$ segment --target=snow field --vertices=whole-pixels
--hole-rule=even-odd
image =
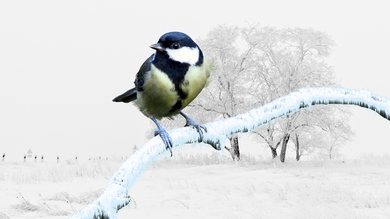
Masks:
[[[386,157],[379,159],[370,156],[368,160],[350,161],[290,161],[284,164],[271,161],[259,161],[255,164],[239,163],[212,165],[190,164],[160,160],[143,172],[131,189],[129,194],[135,202],[124,208],[118,213],[118,218],[311,218],[390,218],[390,162]],[[0,212],[11,218],[42,217],[52,219],[69,218],[75,211],[80,210],[106,187],[111,176],[119,165],[120,161],[90,162],[30,165],[26,164],[0,164],[0,197]],[[17,197],[21,195],[39,209],[32,211],[15,207],[22,203]],[[32,180],[19,176],[31,172]]]

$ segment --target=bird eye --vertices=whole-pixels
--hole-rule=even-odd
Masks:
[[[179,49],[181,47],[179,43],[173,43],[171,46],[172,49]]]

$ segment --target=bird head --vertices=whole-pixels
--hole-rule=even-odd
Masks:
[[[203,60],[203,56],[201,51],[197,44],[187,35],[183,33],[179,32],[168,32],[160,37],[159,42],[150,46],[151,48],[156,50],[156,53],[164,53],[168,55],[168,57],[174,61],[182,63],[186,63],[190,65],[195,65],[200,64]]]

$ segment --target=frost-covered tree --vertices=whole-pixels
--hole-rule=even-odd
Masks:
[[[214,60],[215,68],[212,75],[213,80],[209,88],[194,102],[192,115],[198,113],[202,115],[208,114],[215,118],[221,115],[225,118],[231,117],[249,109],[268,103],[277,98],[303,87],[335,86],[333,70],[324,60],[329,56],[334,43],[327,34],[311,29],[292,28],[281,29],[253,26],[242,28],[231,26],[218,26],[209,33],[205,39],[199,42],[206,55]],[[280,160],[284,161],[288,142],[292,140],[295,145],[297,161],[303,155],[323,145],[333,146],[327,142],[320,142],[321,135],[332,135],[335,139],[341,133],[346,134],[343,139],[347,140],[351,133],[347,122],[348,116],[338,116],[339,112],[331,107],[299,111],[272,123],[256,132],[266,143],[270,147],[273,158],[277,156],[277,147],[282,146]],[[323,125],[324,121],[342,122],[343,126],[337,126],[340,132],[330,132],[331,128],[321,128],[322,131],[316,131],[315,127]],[[239,156],[238,136],[232,136],[231,141],[231,150],[233,158]],[[307,139],[311,139],[310,143],[311,147],[306,146]],[[332,125],[327,122],[327,127],[332,127]]]
[[[245,111],[254,105],[252,98],[249,94],[256,88],[252,85],[255,83],[253,73],[250,68],[251,56],[254,45],[247,45],[242,36],[243,29],[235,26],[218,26],[208,33],[205,39],[198,41],[206,56],[212,59],[214,64],[214,68],[212,74],[212,82],[209,86],[194,103],[194,111],[203,115],[206,113],[214,119],[219,117],[228,118],[233,117]],[[240,160],[240,155],[239,144],[237,134],[229,137],[230,143],[230,147],[225,147],[232,155],[233,160]]]
[[[329,56],[334,43],[327,34],[312,29],[292,28],[280,29],[265,27],[267,28],[256,28],[250,27],[244,31],[245,40],[250,45],[256,45],[253,50],[253,58],[252,62],[255,66],[256,75],[263,84],[261,92],[257,92],[253,93],[254,97],[260,100],[263,104],[301,88],[306,87],[335,86],[333,71],[331,67],[326,64],[326,57]],[[330,135],[331,138],[340,139],[339,135],[343,135],[343,139],[348,140],[351,133],[348,123],[348,116],[339,116],[338,108],[325,107],[299,111],[279,120],[256,132],[267,144],[271,150],[272,157],[276,157],[277,153],[276,149],[281,146],[280,160],[284,161],[288,142],[292,140],[295,145],[296,155],[298,161],[303,153],[309,152],[323,144],[327,145],[331,142],[321,142],[321,135]],[[310,138],[310,145],[317,145],[310,150],[303,150],[309,148],[306,144]],[[322,132],[318,132],[315,127],[322,127],[326,123],[328,128],[321,128]],[[336,128],[338,132],[329,132]],[[340,123],[345,124],[342,126],[336,125]],[[328,146],[333,148],[334,144]]]

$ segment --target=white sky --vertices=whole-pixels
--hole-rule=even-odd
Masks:
[[[130,104],[121,104],[110,102],[114,97],[132,87],[135,74],[142,63],[153,51],[149,48],[163,33],[174,30],[185,32],[195,39],[201,37],[218,24],[238,24],[257,23],[262,26],[291,27],[310,27],[330,34],[337,44],[328,62],[335,67],[336,76],[345,88],[367,88],[376,93],[390,98],[389,80],[390,20],[389,5],[387,1],[296,1],[237,1],[233,4],[228,1],[218,1],[200,0],[187,3],[183,1],[51,1],[0,1],[0,153],[6,152],[8,156],[20,160],[30,147],[35,154],[43,155],[54,161],[57,154],[62,158],[100,156],[124,156],[130,153],[135,143],[139,146],[146,141],[146,130],[151,122]],[[351,124],[356,133],[355,140],[346,146],[344,151],[352,151],[356,155],[372,151],[378,154],[390,151],[387,135],[390,129],[390,122],[367,110],[353,107]],[[263,156],[269,156],[271,152],[262,149]]]

